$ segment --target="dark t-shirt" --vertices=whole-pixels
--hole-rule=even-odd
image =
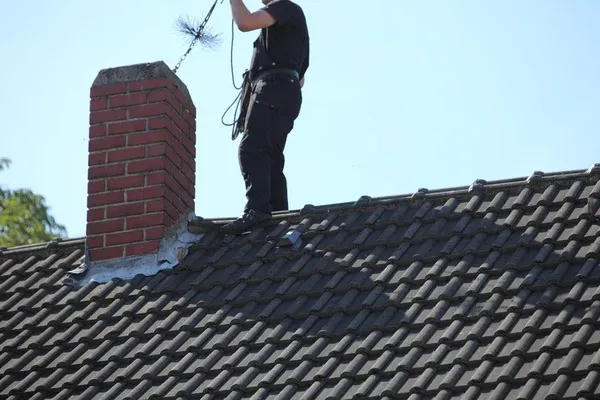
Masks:
[[[255,75],[263,70],[275,67],[295,69],[302,80],[309,65],[309,36],[305,16],[301,7],[289,0],[281,0],[261,8],[270,14],[277,21],[274,25],[263,29],[254,44],[254,50],[251,63],[251,74]],[[266,49],[267,55],[263,50]]]

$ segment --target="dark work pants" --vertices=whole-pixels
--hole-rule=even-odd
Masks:
[[[247,202],[244,211],[254,210],[269,213],[288,209],[288,201],[287,182],[284,172],[284,166],[285,162],[284,151],[288,135],[293,128],[295,119],[299,116],[302,100],[302,95],[298,80],[290,75],[280,74],[273,74],[262,79],[254,84],[247,110],[244,132],[239,147],[239,162],[246,189]]]

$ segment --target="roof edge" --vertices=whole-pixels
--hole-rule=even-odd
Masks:
[[[85,237],[78,237],[80,238],[61,239],[59,238],[53,239],[47,242],[10,247],[0,247],[0,256],[11,255],[18,255],[18,254],[49,250],[59,248],[63,248],[75,246],[85,246]]]
[[[593,176],[600,176],[600,163],[596,163],[587,169],[568,170],[546,173],[535,171],[529,176],[523,176],[514,178],[489,181],[482,179],[476,179],[473,184],[460,186],[441,188],[431,190],[423,188],[417,190],[417,192],[377,197],[362,196],[356,201],[333,203],[316,206],[307,203],[303,208],[273,213],[276,219],[295,219],[302,218],[309,214],[332,212],[353,209],[361,206],[388,205],[416,198],[420,200],[440,198],[459,195],[467,195],[477,186],[487,189],[498,190],[507,189],[532,182],[541,183],[548,183],[558,179],[564,180],[568,179],[589,178]],[[48,242],[4,248],[0,248],[0,256],[12,255],[72,246],[85,246],[85,237],[65,239],[56,238]],[[199,218],[202,221],[216,224],[227,223],[236,217]],[[193,217],[189,222],[190,226],[196,225]]]
[[[527,184],[549,184],[557,180],[573,180],[583,178],[588,179],[594,176],[600,177],[600,162],[587,169],[566,170],[548,173],[534,171],[530,176],[526,176],[488,181],[484,179],[477,179],[470,185],[440,188],[431,190],[422,187],[413,193],[375,197],[364,195],[355,201],[325,204],[316,206],[311,204],[306,204],[303,208],[273,213],[275,219],[301,219],[309,215],[352,210],[358,207],[379,206],[391,205],[409,200],[432,200],[454,196],[469,195],[473,190],[482,189],[492,192],[514,188]],[[232,221],[233,217],[217,217],[215,218],[201,218],[202,222],[190,221],[191,226],[209,223],[219,225]]]

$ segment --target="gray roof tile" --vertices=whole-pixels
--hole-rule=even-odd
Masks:
[[[598,176],[583,173],[535,176],[529,185],[523,180],[477,184],[471,193],[463,189],[430,192],[410,198],[381,199],[359,205],[342,205],[276,217],[272,225],[243,236],[227,238],[211,232],[191,248],[184,264],[154,276],[87,284],[79,289],[62,285],[62,279],[83,254],[83,242],[72,241],[43,251],[2,252],[0,263],[0,397],[54,398],[182,398],[192,394],[199,399],[365,399],[386,398],[434,399],[523,398],[583,398],[598,390],[600,363],[600,336],[596,334],[600,312],[600,226],[589,218],[588,197],[599,192]],[[280,249],[278,242],[290,230],[296,230],[302,240],[299,248]]]

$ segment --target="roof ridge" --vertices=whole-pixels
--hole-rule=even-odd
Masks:
[[[85,237],[79,237],[77,238],[72,238],[66,239],[56,238],[46,242],[10,247],[0,247],[0,256],[13,255],[24,253],[29,253],[37,251],[46,251],[50,249],[69,247],[76,246],[80,246],[85,244]]]
[[[419,188],[416,192],[403,194],[374,197],[364,195],[355,201],[351,201],[318,205],[306,204],[300,209],[277,212],[273,214],[277,219],[296,218],[301,218],[309,214],[321,214],[321,213],[355,209],[364,206],[389,205],[399,202],[416,198],[422,200],[430,198],[469,194],[475,187],[482,186],[486,189],[499,190],[516,187],[533,182],[539,183],[552,181],[557,179],[564,180],[582,178],[588,178],[592,175],[600,175],[600,163],[596,163],[587,169],[577,169],[549,172],[535,171],[530,175],[488,181],[477,177],[471,185],[465,185],[450,187],[444,187],[435,189]],[[202,218],[202,220],[219,224],[231,221],[235,217],[218,217],[214,218]]]
[[[539,181],[548,181],[554,179],[574,179],[588,176],[595,174],[600,175],[600,163],[596,163],[587,169],[579,169],[558,171],[547,173],[535,171],[529,176],[524,176],[488,181],[478,178],[470,185],[465,185],[450,187],[444,187],[430,190],[425,188],[419,188],[417,192],[411,193],[373,197],[366,195],[361,196],[359,200],[318,205],[306,204],[304,208],[278,212],[273,214],[277,219],[294,218],[301,218],[308,214],[320,213],[353,209],[361,206],[391,204],[420,196],[420,199],[441,196],[468,194],[470,189],[479,183],[486,188],[501,189],[519,185],[529,182],[534,177]],[[36,251],[47,250],[53,246],[64,247],[84,245],[87,238],[83,237],[64,239],[56,238],[46,242],[10,247],[0,247],[0,255],[11,255]],[[235,217],[218,217],[214,218],[202,218],[202,220],[217,223],[231,221]],[[192,226],[193,221],[189,221]]]

